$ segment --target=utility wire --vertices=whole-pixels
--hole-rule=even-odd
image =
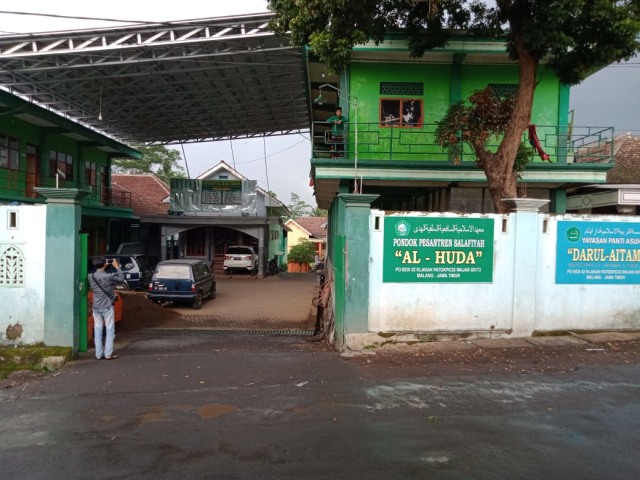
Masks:
[[[232,156],[232,158],[234,170],[236,169],[235,156],[234,154],[233,143],[232,139],[229,139],[230,143],[231,150]]]
[[[182,143],[180,144],[182,149],[185,165],[187,172],[187,178],[191,179],[188,166],[186,153],[184,148],[184,144]]]
[[[265,167],[265,171],[267,186],[267,191],[270,192],[269,180],[268,169],[267,157],[266,150],[266,138],[263,134],[263,148]]]

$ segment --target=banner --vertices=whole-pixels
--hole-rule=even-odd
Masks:
[[[556,263],[556,284],[640,284],[640,224],[627,222],[598,222],[558,221]]]
[[[469,218],[397,217],[384,217],[384,239],[383,282],[477,282],[488,283],[492,282],[493,269],[494,223],[493,219]]]

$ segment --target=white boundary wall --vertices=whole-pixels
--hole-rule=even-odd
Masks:
[[[492,283],[383,283],[383,258],[393,253],[383,251],[385,212],[373,210],[370,223],[371,239],[369,281],[369,332],[454,335],[465,334],[478,337],[499,336],[529,336],[536,332],[566,330],[605,330],[640,329],[640,285],[634,284],[555,284],[556,244],[558,220],[587,221],[606,226],[607,222],[634,222],[640,232],[640,217],[563,215],[557,216],[527,212],[519,212],[508,215],[475,215],[429,214],[410,212],[386,215],[387,217],[422,216],[432,218],[477,218],[494,219],[494,263]],[[381,229],[375,230],[374,225],[380,225]]]
[[[44,337],[45,279],[46,212],[47,207],[43,205],[0,205],[0,257],[10,248],[14,248],[22,255],[23,274],[19,275],[21,279],[19,286],[7,286],[0,283],[0,343],[19,344],[30,344],[43,341]],[[9,328],[14,331],[21,329],[22,333],[19,338],[9,340],[6,335]],[[12,227],[9,221],[11,212],[15,212],[13,217],[17,222],[17,227]]]

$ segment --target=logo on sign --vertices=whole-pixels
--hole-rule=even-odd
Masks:
[[[580,240],[581,234],[580,230],[576,227],[575,226],[570,228],[566,231],[566,236],[568,241],[572,242],[576,242]]]
[[[411,226],[408,222],[402,220],[395,225],[395,231],[397,236],[404,237],[408,236],[410,234]]]

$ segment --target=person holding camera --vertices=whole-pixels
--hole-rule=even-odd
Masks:
[[[95,355],[98,360],[102,359],[111,360],[119,357],[113,353],[115,335],[115,313],[113,304],[118,300],[114,290],[117,284],[124,282],[124,274],[120,269],[119,262],[115,259],[108,261],[103,257],[94,257],[92,262],[96,272],[89,274],[89,284],[93,292],[93,308]],[[116,269],[116,273],[108,273],[105,271],[108,265],[112,265]],[[103,346],[103,332],[106,328],[106,335]]]

